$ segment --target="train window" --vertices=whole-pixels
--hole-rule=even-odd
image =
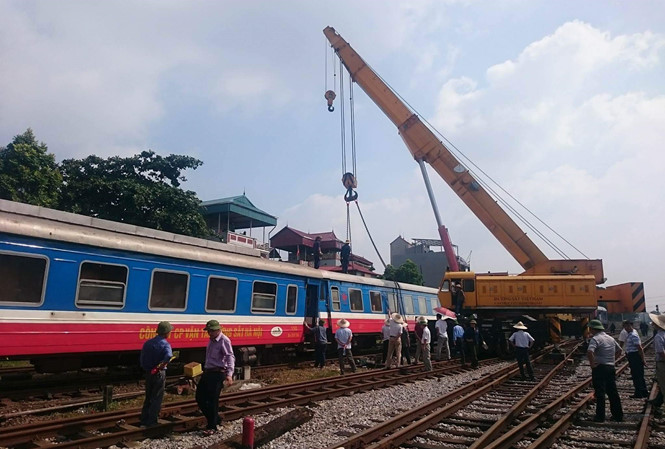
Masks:
[[[404,309],[404,313],[407,315],[412,315],[414,314],[414,310],[413,299],[411,295],[404,295],[403,297]]]
[[[397,301],[397,297],[395,293],[389,293],[388,296],[388,304],[389,308],[392,313],[395,313],[399,311],[399,309]]]
[[[418,296],[418,301],[419,309],[418,313],[422,315],[424,315],[428,314],[427,311],[427,305],[426,298],[423,296]]]
[[[355,289],[349,289],[350,307],[351,311],[362,311],[364,310],[362,298],[362,294],[361,290]]]
[[[433,313],[435,308],[440,306],[439,301],[438,303],[438,298],[429,298],[430,306],[432,310],[432,314]]]
[[[236,307],[237,286],[238,282],[237,279],[231,279],[215,277],[210,276],[208,283],[208,289],[206,303],[206,311],[213,311],[234,312]]]
[[[382,302],[381,297],[381,293],[376,291],[370,291],[370,301],[371,311],[380,313],[383,312]]]
[[[450,280],[444,280],[440,288],[440,291],[447,292],[451,291],[450,290]]]
[[[337,287],[331,287],[331,291],[332,309],[334,311],[339,311],[341,310],[341,306],[339,292],[339,288]]]
[[[295,314],[297,306],[297,286],[293,285],[289,285],[287,288],[286,314]]]
[[[475,291],[475,283],[474,279],[466,279],[462,280],[463,290],[463,291],[467,292],[471,292]]]
[[[153,270],[149,302],[149,309],[185,310],[186,305],[189,277],[187,273],[158,270]]]
[[[259,281],[255,281],[253,285],[252,304],[251,311],[265,313],[267,312],[274,313],[276,309],[276,300],[277,284],[273,283],[268,283]]]
[[[0,303],[18,303],[26,305],[38,305],[42,303],[45,287],[46,273],[49,260],[41,256],[21,255],[10,253],[4,253],[0,255],[0,279],[2,279],[3,287],[0,291]]]
[[[80,270],[76,306],[89,305],[119,308],[123,307],[127,280],[128,270],[127,266],[114,265],[92,262],[82,262]]]

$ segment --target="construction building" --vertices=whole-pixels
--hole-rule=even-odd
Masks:
[[[431,287],[438,288],[448,265],[445,252],[443,251],[441,240],[433,239],[413,239],[411,243],[400,236],[390,243],[390,262],[393,267],[397,268],[409,259],[417,265],[423,277],[424,285]],[[460,271],[469,271],[469,263],[457,255]],[[453,245],[456,252],[457,246]]]

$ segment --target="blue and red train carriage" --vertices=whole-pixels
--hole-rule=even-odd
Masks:
[[[376,343],[383,322],[390,311],[400,311],[411,320],[419,314],[433,318],[433,308],[439,305],[435,289],[323,271],[302,266],[267,260],[244,248],[7,201],[0,199],[0,342],[0,357],[12,359],[30,359],[41,372],[117,364],[136,364],[136,356],[144,341],[152,337],[158,321],[169,320],[174,326],[170,342],[183,361],[200,360],[208,337],[202,329],[209,318],[218,319],[241,356],[255,353],[260,362],[278,359],[285,352],[301,348],[305,339],[303,319],[312,322],[319,317],[328,319],[334,332],[337,320],[343,317],[351,321],[357,344],[369,347]]]

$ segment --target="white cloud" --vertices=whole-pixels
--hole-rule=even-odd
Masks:
[[[665,218],[659,197],[665,189],[665,181],[661,174],[665,156],[661,149],[665,134],[665,99],[661,88],[658,95],[649,94],[630,81],[636,72],[663,71],[662,59],[665,36],[651,32],[613,36],[608,32],[578,21],[572,21],[561,26],[552,34],[529,45],[515,58],[490,67],[487,71],[486,85],[465,76],[450,80],[441,87],[438,107],[434,121],[458,145],[471,149],[496,178],[506,184],[513,193],[589,256],[603,258],[610,283],[645,280],[652,290],[665,288],[665,282],[644,268],[657,265],[665,245],[655,229]],[[564,247],[570,257],[579,257],[574,250]],[[537,240],[542,250],[547,247]]]

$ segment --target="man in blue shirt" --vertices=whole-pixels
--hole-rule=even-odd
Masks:
[[[166,366],[173,356],[171,347],[167,340],[172,330],[172,326],[168,321],[163,321],[158,324],[157,331],[157,335],[144,343],[140,355],[140,364],[142,368],[146,373],[145,394],[145,398],[140,419],[141,426],[149,427],[157,425],[157,421],[163,398],[165,386],[165,376]]]
[[[631,371],[631,375],[634,387],[634,391],[633,398],[646,398],[649,396],[644,376],[644,368],[646,364],[640,338],[637,332],[633,327],[632,321],[627,320],[623,322],[623,329],[627,331],[627,335],[624,347]]]
[[[461,360],[461,365],[465,367],[465,361],[464,342],[463,337],[464,339],[464,331],[463,327],[459,324],[457,320],[454,320],[453,334],[453,338],[456,351],[459,353]]]
[[[310,327],[309,326],[306,321],[303,323],[308,330],[314,335],[315,354],[315,362],[314,367],[324,368],[326,362],[327,336],[327,331],[325,326],[326,322],[324,319],[319,319],[318,326]]]

